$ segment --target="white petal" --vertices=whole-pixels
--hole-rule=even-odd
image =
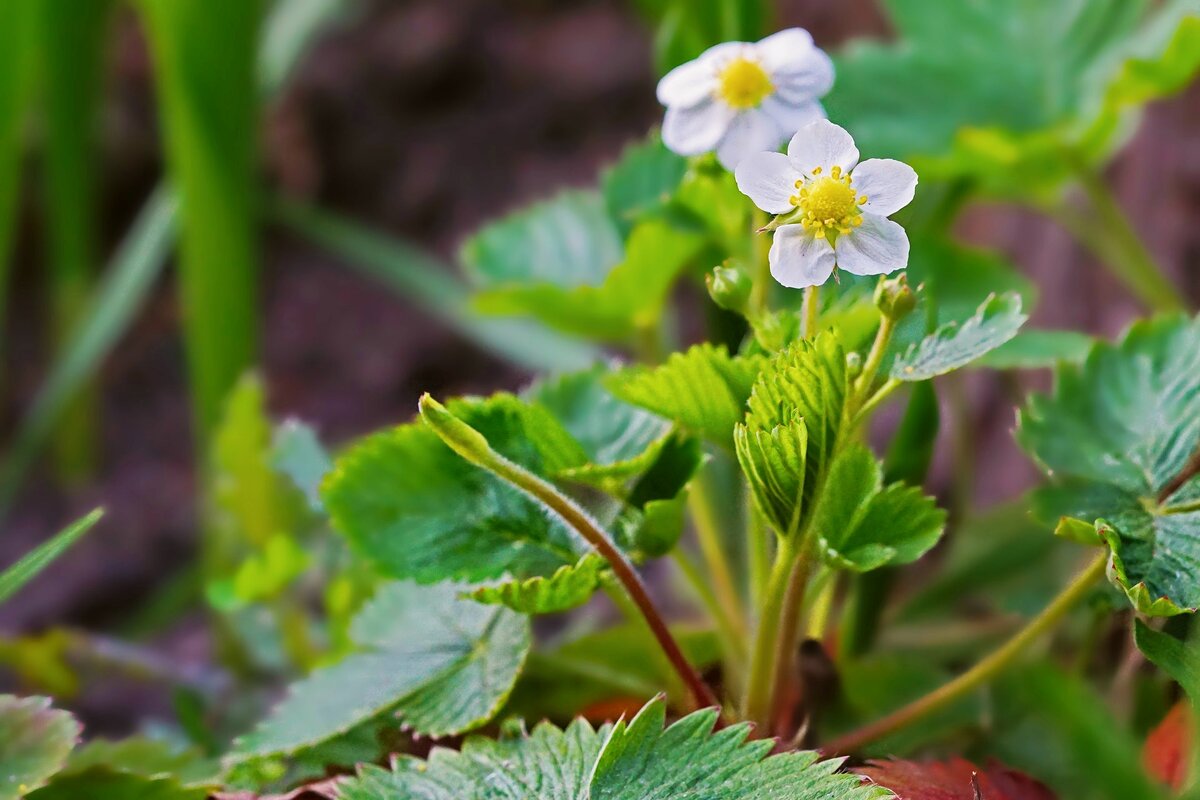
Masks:
[[[710,99],[690,107],[673,106],[667,109],[662,128],[662,138],[665,145],[677,154],[688,156],[701,154],[713,150],[721,140],[732,120],[733,111],[723,104]]]
[[[789,138],[796,132],[810,123],[825,118],[825,112],[823,106],[817,101],[806,101],[798,103],[791,103],[777,95],[772,95],[766,99],[761,107],[762,111],[773,119],[781,133],[781,140]]]
[[[848,233],[839,235],[836,244],[836,257],[838,268],[857,275],[875,275],[889,273],[907,266],[909,251],[909,240],[903,228],[893,221],[873,214],[863,213],[863,223]]]
[[[833,166],[839,166],[845,171],[851,170],[858,161],[859,153],[850,134],[842,128],[826,120],[818,120],[807,125],[796,132],[788,147],[788,154],[797,169],[809,175],[819,166],[827,176]]]
[[[717,149],[718,160],[727,170],[734,171],[741,160],[755,153],[778,150],[785,137],[774,120],[760,109],[750,109],[738,114],[733,120]]]
[[[696,59],[676,67],[666,74],[659,82],[657,88],[657,100],[664,106],[680,106],[689,107],[711,96],[716,86],[716,75],[711,65]]]
[[[825,52],[816,48],[811,48],[807,53],[798,56],[785,68],[772,71],[771,78],[777,93],[790,102],[797,103],[814,99],[825,95],[833,87],[835,72],[833,62]]]
[[[776,152],[757,152],[746,157],[738,163],[735,173],[736,182],[740,191],[747,196],[762,210],[774,214],[780,214],[794,209],[789,199],[798,192],[794,183],[802,177],[792,166],[787,156]]]
[[[776,229],[769,255],[770,271],[775,280],[786,287],[797,288],[823,284],[831,275],[836,259],[834,252],[826,239],[816,237],[805,231],[802,225],[786,225]]]
[[[755,45],[755,49],[766,65],[773,70],[785,69],[799,57],[803,56],[815,49],[812,37],[808,31],[802,28],[788,28],[780,31],[764,38]]]
[[[862,207],[865,211],[881,216],[888,216],[909,204],[913,199],[918,180],[917,175],[911,166],[893,159],[869,159],[856,166],[851,176],[851,182],[858,194],[867,196],[868,200]]]

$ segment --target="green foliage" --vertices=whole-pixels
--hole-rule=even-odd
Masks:
[[[884,487],[882,466],[866,447],[852,444],[837,455],[829,469],[828,490],[822,496],[813,520],[814,531],[819,536],[824,557],[837,567],[862,572],[888,565],[910,563],[928,551],[940,539],[947,514],[918,488],[896,483]]]
[[[301,491],[315,513],[323,510],[320,494],[320,484],[332,468],[332,461],[312,427],[295,420],[288,420],[276,428],[272,442],[272,466],[290,479],[297,489]]]
[[[1027,318],[1021,309],[1020,295],[1007,294],[1000,296],[991,296],[981,305],[973,316],[961,322],[950,322],[943,325],[921,341],[913,345],[893,361],[890,375],[896,379],[906,381],[921,381],[961,368],[1013,338]]]
[[[506,581],[497,585],[481,586],[468,593],[472,600],[486,604],[503,605],[523,614],[545,614],[565,611],[583,604],[589,599],[599,586],[606,563],[601,557],[592,553],[583,556],[576,564],[562,566],[548,577],[537,576],[523,580]]]
[[[28,103],[32,88],[36,47],[34,32],[36,7],[33,2],[12,2],[0,9],[0,321],[6,319],[9,267],[20,192],[21,165],[24,146],[24,124],[28,115]]]
[[[1193,477],[1178,485],[1200,443],[1200,321],[1176,317],[1161,317],[1135,324],[1118,344],[1097,343],[1081,366],[1061,365],[1052,394],[1034,396],[1020,415],[1018,440],[1054,479],[1038,500],[1044,514],[1073,518],[1094,528],[1113,551],[1112,576],[1141,613],[1172,615],[1200,606],[1200,578],[1195,571],[1194,545],[1200,525],[1200,479]],[[1078,524],[1066,523],[1066,530],[1078,530]]]
[[[1083,361],[1091,349],[1094,340],[1085,334],[1064,330],[1041,330],[1027,329],[1017,333],[1015,337],[979,358],[975,363],[980,366],[995,369],[1028,369],[1053,367],[1061,362],[1077,363]]]
[[[726,41],[753,41],[765,34],[770,14],[770,4],[764,0],[637,0],[636,5],[657,26],[654,40],[655,62],[659,72],[664,73],[674,66],[694,58],[710,46]]]
[[[210,794],[209,788],[184,786],[172,778],[146,777],[126,772],[114,771],[104,767],[96,767],[88,770],[56,778],[47,786],[28,795],[29,800],[74,800],[83,797],[93,800],[205,800]]]
[[[0,603],[6,601],[60,556],[99,521],[103,514],[102,509],[97,509],[74,523],[0,573]]]
[[[664,208],[685,176],[688,161],[666,149],[659,136],[651,136],[647,140],[629,145],[618,161],[601,175],[601,188],[608,214],[614,220],[625,238],[640,219]]]
[[[1194,706],[1200,703],[1200,639],[1190,630],[1182,641],[1168,633],[1154,629],[1140,620],[1134,620],[1134,636],[1136,645],[1146,658],[1160,668],[1183,688]]]
[[[417,732],[439,737],[469,730],[487,722],[500,709],[511,690],[531,643],[528,620],[506,609],[485,606],[460,597],[463,588],[447,582],[425,588],[405,582],[383,585],[354,621],[351,634],[360,650],[296,683],[282,703],[257,729],[238,740],[235,751],[238,758],[294,753],[338,736],[369,720],[391,713]]]
[[[865,785],[858,776],[836,773],[840,761],[818,761],[815,752],[799,752],[770,756],[770,740],[746,741],[748,728],[742,724],[714,733],[716,710],[698,711],[665,728],[665,704],[657,699],[646,706],[632,720],[596,730],[580,719],[563,731],[544,723],[529,734],[499,740],[471,739],[458,751],[435,749],[427,762],[402,757],[389,772],[371,766],[340,790],[345,800],[397,800],[408,797],[448,800],[468,797],[519,800],[535,795],[543,800],[630,800],[650,798],[707,798],[711,800],[737,800],[750,796],[784,796],[805,800],[836,796],[848,799],[886,796],[888,791]]]
[[[47,698],[20,698],[9,695],[0,695],[0,797],[4,800],[16,800],[42,785],[63,766],[80,733],[81,727],[69,713],[51,708]]]
[[[615,396],[673,421],[685,429],[724,446],[729,446],[732,429],[742,419],[755,379],[767,360],[760,356],[730,356],[726,348],[706,343],[694,346],[682,353],[672,353],[663,365],[655,367],[631,367],[612,376],[606,383]]]
[[[205,758],[197,749],[181,749],[165,741],[143,737],[132,737],[121,740],[93,739],[72,752],[67,765],[60,775],[72,775],[100,768],[115,772],[124,772],[148,778],[162,778],[173,777],[188,785],[211,783],[219,771],[217,763]]]

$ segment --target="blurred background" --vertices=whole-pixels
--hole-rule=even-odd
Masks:
[[[323,20],[305,47],[283,40],[253,86],[250,40],[259,40],[249,2],[146,4],[143,10],[101,0],[41,0],[24,20],[1,29],[0,128],[0,195],[0,258],[9,264],[0,375],[0,441],[5,442],[0,564],[7,564],[73,517],[101,504],[109,510],[101,526],[0,613],[0,629],[8,638],[35,635],[59,625],[97,634],[90,654],[172,673],[209,662],[211,645],[199,611],[165,627],[148,617],[197,553],[202,441],[233,375],[254,364],[264,383],[272,417],[304,419],[331,445],[412,415],[418,396],[520,387],[533,373],[488,351],[408,288],[426,274],[452,273],[461,241],[486,221],[569,186],[593,186],[600,169],[659,122],[654,3],[608,0],[376,0],[326,15],[319,2],[300,9]],[[1200,289],[1200,86],[1150,106],[1140,127],[1103,173],[1143,243],[1194,308]],[[962,240],[1001,250],[1040,290],[1034,325],[1113,335],[1144,307],[1057,223],[1028,209],[984,201],[970,206],[955,225]],[[1034,471],[1010,439],[1017,392],[1046,376],[973,375],[943,399],[943,435],[930,487],[983,507],[1014,497],[1034,481]],[[775,5],[771,28],[803,26],[831,53],[859,37],[893,37],[890,20],[872,0],[785,0]],[[97,678],[71,701],[93,733],[122,734],[172,707],[167,693],[125,677]],[[396,271],[324,247],[318,235],[302,235],[281,198],[332,213],[389,239],[423,272]],[[166,174],[198,203],[186,212],[181,249],[173,248],[173,207],[160,185]],[[103,635],[152,630],[146,649],[126,652]],[[974,470],[965,476],[949,467],[954,446],[970,448]],[[269,212],[255,222],[251,186],[261,187]],[[19,685],[11,664],[0,668],[0,692]],[[37,671],[36,655],[25,649],[21,669]],[[241,80],[232,100],[216,96]]]

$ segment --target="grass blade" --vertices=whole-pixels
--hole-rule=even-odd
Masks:
[[[96,509],[57,534],[53,538],[36,548],[0,574],[0,604],[6,601],[69,548],[103,516],[103,509]]]

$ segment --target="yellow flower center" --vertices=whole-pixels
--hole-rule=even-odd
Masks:
[[[757,107],[774,89],[769,75],[758,62],[742,57],[738,57],[729,62],[720,72],[718,94],[728,105],[736,109],[747,109]]]
[[[813,170],[814,178],[808,182],[797,180],[798,194],[791,197],[791,203],[801,211],[801,223],[818,238],[835,238],[840,233],[849,233],[852,228],[862,224],[862,212],[860,206],[869,200],[865,195],[859,196],[851,185],[850,176],[843,173],[841,167],[835,165],[828,176],[822,176],[820,167]]]

